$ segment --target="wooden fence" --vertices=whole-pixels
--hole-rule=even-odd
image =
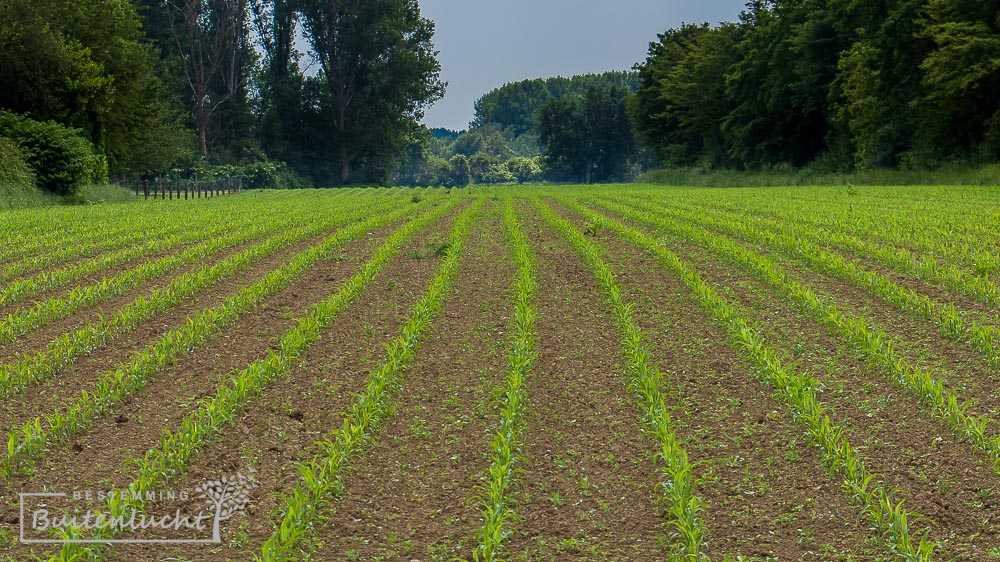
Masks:
[[[142,196],[146,199],[152,198],[169,199],[193,199],[213,197],[238,193],[243,190],[242,177],[234,177],[209,181],[187,180],[177,180],[171,181],[160,178],[152,180],[146,179],[129,180],[124,178],[120,179],[118,183],[125,189],[134,189],[136,196]]]

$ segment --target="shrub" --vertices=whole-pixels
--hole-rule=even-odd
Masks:
[[[516,178],[518,182],[523,183],[539,181],[542,177],[543,171],[540,162],[542,157],[532,158],[516,157],[510,159],[506,164],[507,168]]]
[[[0,137],[0,184],[25,188],[33,188],[35,184],[35,178],[31,169],[28,165],[20,148],[14,141],[8,138]]]
[[[487,184],[516,183],[518,179],[502,164],[493,164],[482,178],[482,183]]]
[[[61,195],[77,195],[85,183],[99,183],[107,180],[107,162],[103,155],[97,155],[91,143],[82,136],[79,130],[66,127],[53,121],[40,122],[8,112],[0,111],[0,134],[14,140],[19,146],[27,163],[35,172],[38,184],[43,189]]]

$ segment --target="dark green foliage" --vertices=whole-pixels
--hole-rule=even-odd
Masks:
[[[17,143],[27,163],[35,172],[39,187],[58,195],[73,195],[78,193],[84,184],[107,181],[107,164],[103,156],[95,154],[93,147],[81,134],[80,130],[68,128],[53,121],[40,122],[0,110],[0,136],[6,137]]]
[[[494,124],[499,130],[507,132],[513,137],[537,131],[537,123],[536,118],[539,110],[549,99],[583,95],[590,86],[607,89],[616,86],[624,88],[631,92],[635,91],[638,85],[638,78],[635,72],[609,72],[601,74],[593,74],[576,76],[569,78],[560,77],[527,80],[509,83],[488,93],[475,102],[475,117],[470,126],[474,129]]]
[[[186,136],[176,114],[172,112],[140,30],[140,20],[132,3],[123,1],[80,0],[72,2],[56,0],[7,0],[0,3],[0,76],[4,76],[4,87],[0,89],[0,107],[41,120],[53,120],[81,130],[84,136],[94,144],[114,171],[144,171],[169,166],[185,152]]]
[[[712,30],[706,25],[689,25],[659,36],[659,42],[650,46],[651,61],[640,69],[641,86],[629,102],[630,112],[634,117],[637,130],[644,142],[655,149],[661,162],[673,166],[693,165],[700,162],[718,167],[732,163],[728,146],[719,126],[722,120],[734,108],[726,94],[725,71],[736,61],[735,44],[738,39],[736,26],[728,25]]]
[[[452,186],[456,186],[460,187],[468,185],[471,181],[471,170],[468,158],[460,154],[456,154],[449,160],[450,170],[449,180],[448,184]]]
[[[324,90],[319,100],[328,107],[319,122],[332,154],[339,170],[339,183],[346,183],[352,179],[384,181],[416,134],[423,107],[444,95],[444,85],[439,78],[440,67],[432,43],[434,23],[421,16],[417,0],[368,0],[361,2],[338,0],[304,0],[298,3],[306,36],[321,65],[320,82]]]
[[[641,83],[629,106],[642,144],[654,149],[661,163],[671,167],[722,168],[761,170],[810,167],[820,174],[883,167],[933,167],[952,162],[988,162],[1000,159],[1000,63],[1000,0],[890,0],[863,3],[852,0],[753,0],[736,23],[716,27],[689,25],[663,33],[650,47],[648,59],[638,67]]]
[[[549,100],[539,111],[540,140],[545,149],[545,162],[551,177],[556,180],[588,183],[618,181],[626,179],[632,160],[637,154],[631,124],[625,109],[627,91],[622,87],[601,88],[591,85],[582,96],[571,96]]]
[[[35,179],[33,173],[17,143],[11,139],[0,136],[0,185],[24,188],[35,188]]]

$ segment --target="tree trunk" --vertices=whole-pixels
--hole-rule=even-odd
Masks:
[[[343,140],[341,143],[341,184],[347,184],[350,176],[350,163],[347,154],[346,148],[346,144]]]
[[[199,123],[199,138],[201,155],[204,157],[207,157],[207,124]]]
[[[347,184],[350,176],[350,161],[346,136],[346,108],[342,101],[340,104],[338,124],[341,173],[341,184]]]

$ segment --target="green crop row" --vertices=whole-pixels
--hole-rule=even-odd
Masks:
[[[88,235],[76,240],[51,243],[37,249],[37,253],[29,255],[18,261],[9,261],[0,268],[0,282],[7,282],[17,277],[31,274],[46,267],[57,266],[68,261],[106,251],[111,251],[136,243],[139,223],[131,223],[124,233],[106,233],[99,229],[95,229]],[[173,235],[182,227],[179,223],[171,223],[148,231],[144,235],[148,240]]]
[[[70,317],[81,309],[101,302],[140,286],[145,282],[185,266],[198,263],[227,249],[253,240],[275,230],[274,226],[259,225],[246,230],[236,231],[226,236],[202,243],[175,254],[149,261],[88,286],[76,287],[65,296],[52,298],[38,304],[34,307],[21,309],[11,313],[0,323],[0,343],[9,343],[33,330],[57,320]]]
[[[239,227],[230,224],[212,223],[212,227],[185,232],[183,235],[160,233],[144,244],[126,247],[51,271],[43,272],[31,278],[16,280],[0,290],[0,306],[18,303],[41,292],[61,287],[89,276],[143,257],[163,253],[178,247],[195,243]]]
[[[89,207],[70,215],[26,229],[19,221],[19,231],[5,247],[0,258],[0,281],[7,281],[13,277],[28,274],[42,267],[57,265],[67,261],[129,246],[140,242],[174,234],[193,224],[242,223],[242,216],[236,208],[224,206],[197,206],[173,209],[168,207],[141,205],[113,205]],[[239,208],[253,212],[268,210],[255,198],[245,199]],[[281,203],[290,203],[289,198]]]
[[[665,381],[656,366],[646,343],[646,336],[633,318],[633,304],[624,301],[613,270],[601,259],[600,250],[569,222],[560,218],[548,207],[536,200],[532,201],[545,221],[560,233],[585,260],[608,298],[621,335],[620,341],[628,366],[626,372],[630,389],[638,395],[645,426],[655,438],[658,449],[660,500],[665,507],[665,516],[681,538],[670,560],[695,561],[705,558],[701,553],[706,530],[700,515],[702,502],[695,493],[692,469],[681,440],[675,434],[662,390]]]
[[[939,287],[973,299],[993,308],[1000,307],[1000,287],[986,276],[980,276],[951,265],[941,262],[932,256],[919,256],[906,249],[876,243],[834,230],[803,227],[790,221],[779,221],[771,218],[757,217],[756,221],[767,229],[781,233],[810,239],[815,242],[831,245],[864,258],[870,259],[885,267],[900,273],[915,276],[929,283]]]
[[[281,522],[263,545],[257,560],[272,562],[298,560],[308,547],[304,545],[323,505],[342,488],[340,477],[343,468],[365,439],[372,434],[390,413],[389,394],[401,389],[404,370],[411,365],[422,336],[441,309],[463,257],[465,241],[473,220],[481,205],[479,201],[467,209],[456,219],[449,241],[449,249],[428,289],[414,307],[412,314],[402,328],[400,335],[387,346],[387,357],[370,373],[365,387],[347,413],[342,427],[330,433],[318,445],[321,451],[312,459],[297,465],[301,478],[291,495],[287,496],[281,511]]]
[[[334,318],[354,302],[365,288],[388,264],[416,232],[442,217],[455,204],[449,202],[409,222],[390,236],[369,261],[331,297],[312,306],[307,314],[281,337],[278,351],[268,350],[266,355],[232,376],[230,383],[221,387],[213,397],[203,400],[197,410],[185,418],[176,432],[165,432],[158,446],[149,450],[144,458],[133,461],[138,467],[138,475],[128,487],[128,500],[116,495],[107,502],[108,514],[113,517],[143,508],[143,502],[132,497],[141,497],[161,484],[171,481],[181,474],[207,441],[218,433],[233,420],[235,414],[263,392],[272,381],[289,373],[306,349],[318,339],[321,331],[329,327]],[[63,549],[50,560],[74,561],[100,558],[101,543],[71,542],[64,543]],[[65,540],[81,537],[81,529],[71,528],[62,533]],[[109,538],[110,529],[102,529],[102,535],[94,538]]]
[[[101,317],[52,341],[45,350],[21,358],[15,362],[0,366],[0,401],[20,392],[30,384],[47,379],[82,355],[88,353],[109,341],[135,329],[139,324],[152,318],[179,304],[185,299],[222,280],[251,267],[257,262],[288,246],[364,216],[365,212],[384,212],[388,207],[382,205],[377,208],[352,210],[329,215],[323,220],[304,227],[278,234],[214,265],[205,265],[198,270],[181,275],[165,287],[156,289],[119,309],[113,314]]]
[[[863,513],[878,531],[887,537],[891,554],[908,561],[930,560],[937,545],[927,539],[924,533],[917,536],[909,528],[909,515],[866,467],[858,451],[849,443],[844,426],[832,421],[817,396],[817,381],[809,376],[796,373],[781,363],[777,353],[753,327],[749,319],[741,315],[738,308],[717,293],[716,289],[705,282],[693,268],[651,236],[578,204],[569,204],[572,209],[589,220],[597,221],[635,246],[653,255],[662,266],[683,281],[703,310],[729,334],[735,344],[757,368],[756,375],[774,389],[778,397],[788,405],[794,419],[804,425],[813,441],[820,446],[825,463],[843,478],[843,486],[852,499],[861,504]],[[624,216],[630,219],[637,218],[626,212]]]
[[[967,268],[974,275],[985,278],[1000,272],[1000,260],[992,244],[998,240],[997,221],[979,221],[978,235],[962,232],[964,227],[976,221],[976,213],[968,212],[957,216],[948,204],[931,207],[910,205],[904,200],[886,201],[869,207],[852,200],[846,208],[826,205],[803,212],[801,206],[791,213],[787,201],[759,198],[737,207],[742,213],[765,214],[784,222],[834,235],[851,235],[901,248],[909,248],[938,262],[936,255],[954,264]],[[703,203],[707,206],[732,210],[732,202],[727,205],[714,201]],[[952,216],[950,224],[941,224],[937,217]],[[978,206],[983,207],[981,200]]]
[[[532,306],[532,300],[536,289],[535,258],[528,240],[519,224],[511,199],[505,199],[503,209],[504,223],[513,248],[514,260],[518,271],[514,286],[514,308],[511,323],[512,332],[509,350],[509,368],[504,384],[500,410],[501,418],[498,428],[494,431],[491,446],[491,461],[485,480],[480,486],[479,500],[483,521],[477,533],[478,545],[472,554],[476,562],[494,562],[510,532],[506,524],[517,516],[507,492],[514,476],[514,468],[520,457],[521,432],[523,428],[523,412],[526,399],[525,383],[537,355],[535,323],[536,315]]]
[[[144,388],[151,376],[173,363],[182,355],[190,353],[221,334],[222,330],[284,288],[318,262],[345,244],[387,224],[397,221],[420,208],[405,208],[391,213],[367,212],[372,218],[343,228],[317,245],[297,254],[280,267],[270,272],[260,280],[229,295],[221,305],[198,312],[183,325],[173,329],[125,362],[101,375],[90,393],[84,389],[79,397],[54,412],[29,422],[19,430],[9,431],[7,455],[0,463],[0,476],[8,477],[27,461],[41,455],[46,447],[74,436],[126,397]],[[368,210],[378,210],[378,206],[372,205]]]
[[[637,206],[623,206],[607,203],[605,207],[640,223],[669,231],[709,249],[730,262],[746,269],[755,277],[770,285],[793,301],[797,306],[829,329],[831,333],[859,349],[870,361],[884,372],[888,379],[904,388],[930,407],[932,415],[944,421],[958,437],[965,439],[990,457],[995,471],[1000,472],[1000,436],[987,435],[988,417],[969,415],[969,402],[963,402],[928,371],[912,364],[895,351],[893,341],[885,331],[872,325],[863,317],[851,317],[817,296],[812,290],[792,279],[770,259],[745,248],[732,240],[715,235],[701,229],[682,226],[659,215],[642,210]]]

